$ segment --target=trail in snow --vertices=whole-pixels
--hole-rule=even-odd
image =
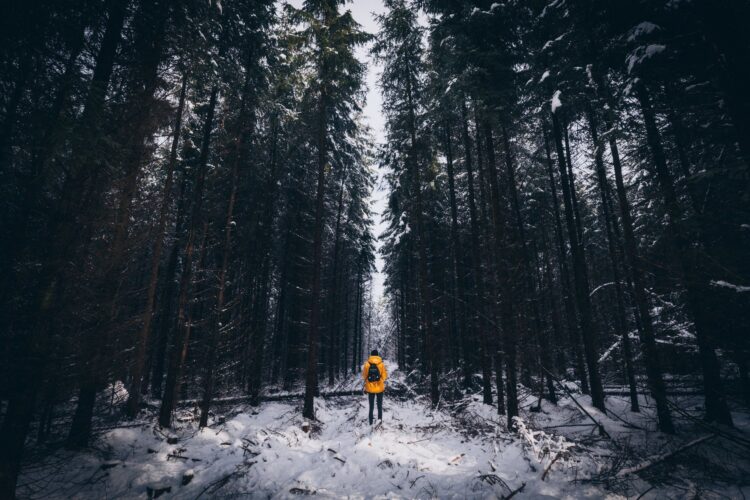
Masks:
[[[267,403],[255,414],[246,409],[203,430],[188,426],[169,440],[151,427],[115,429],[103,435],[97,452],[63,458],[65,465],[59,477],[45,479],[48,498],[146,498],[148,489],[165,492],[166,498],[227,497],[246,495],[261,498],[282,498],[303,494],[314,494],[321,497],[464,498],[503,496],[527,483],[523,491],[559,497],[564,495],[601,497],[601,490],[573,485],[563,473],[553,472],[545,484],[538,480],[543,471],[525,453],[521,443],[503,432],[473,437],[461,434],[449,413],[431,410],[422,402],[386,400],[383,426],[375,430],[367,424],[367,410],[365,397],[350,397],[319,401],[317,411],[321,423],[305,433],[296,403]],[[493,409],[477,403],[471,410],[478,410],[477,419],[493,420]]]
[[[324,498],[502,498],[520,490],[519,498],[622,498],[591,479],[609,472],[612,458],[626,446],[638,447],[647,457],[679,445],[662,434],[636,431],[620,420],[603,415],[581,399],[582,403],[620,444],[616,446],[594,433],[591,423],[567,397],[557,406],[544,403],[540,412],[529,411],[537,399],[528,394],[523,402],[521,435],[504,431],[504,417],[496,415],[496,408],[482,404],[480,395],[469,396],[454,404],[431,410],[425,397],[409,392],[409,398],[385,397],[383,426],[375,430],[367,424],[367,401],[364,395],[316,400],[318,421],[311,426],[300,415],[300,401],[268,402],[257,408],[242,405],[212,418],[208,428],[198,430],[194,413],[186,407],[177,414],[179,424],[173,434],[165,434],[152,424],[117,428],[101,433],[92,450],[81,453],[59,450],[25,468],[19,493],[28,498],[129,498],[236,498],[285,498],[308,494]],[[652,418],[644,400],[644,415],[628,414],[626,398],[607,398],[611,410],[646,428]],[[624,493],[637,495],[649,489],[651,484],[632,476]],[[392,386],[405,384],[403,375],[393,369]],[[666,490],[655,489],[643,498],[665,497]],[[740,490],[724,484],[724,492],[730,495]]]

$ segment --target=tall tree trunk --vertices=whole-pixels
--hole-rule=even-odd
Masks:
[[[251,368],[248,381],[249,385],[248,389],[251,405],[258,405],[260,401],[260,393],[263,368],[263,353],[268,317],[268,297],[271,284],[270,280],[271,268],[270,246],[272,241],[274,212],[277,186],[278,152],[278,125],[277,118],[275,115],[272,119],[271,156],[271,166],[266,186],[266,195],[264,212],[259,222],[258,248],[262,258],[259,275],[259,290],[253,306],[252,317],[251,351],[249,357],[249,364]]]
[[[358,362],[357,348],[358,344],[358,340],[361,335],[360,329],[361,319],[361,271],[358,270],[355,293],[355,301],[353,333],[352,350],[352,374],[355,375],[359,367]]]
[[[475,138],[477,157],[477,167],[479,191],[479,225],[482,229],[483,243],[480,247],[481,257],[491,278],[488,283],[487,290],[487,297],[482,297],[482,300],[487,302],[492,321],[490,323],[495,334],[491,344],[494,351],[494,360],[496,380],[497,404],[498,414],[505,415],[505,393],[502,374],[503,370],[502,331],[500,325],[500,316],[498,298],[501,294],[493,244],[492,217],[487,206],[490,196],[487,191],[488,187],[487,173],[484,167],[482,141],[481,121],[479,117],[479,105],[474,103]],[[489,308],[490,300],[493,305]]]
[[[183,76],[172,141],[169,160],[166,171],[166,178],[163,190],[158,224],[155,233],[155,239],[152,250],[151,265],[147,295],[147,302],[142,319],[142,325],[135,343],[135,352],[131,375],[131,382],[128,393],[129,395],[126,408],[127,415],[132,419],[138,412],[141,397],[142,381],[146,364],[146,351],[149,341],[152,320],[156,303],[156,296],[161,258],[168,212],[171,205],[171,197],[181,131],[186,96],[188,75],[184,71]]]
[[[453,289],[453,294],[451,302],[453,322],[451,326],[453,330],[453,338],[458,338],[460,349],[460,356],[463,360],[463,368],[464,384],[468,389],[471,385],[472,364],[471,366],[468,337],[468,330],[465,326],[466,320],[466,297],[462,271],[460,270],[459,257],[460,246],[459,242],[458,215],[457,207],[450,125],[447,123],[445,133],[445,144],[449,191],[449,198],[451,209],[451,258],[452,264],[451,273]]]
[[[200,406],[201,412],[199,427],[205,427],[208,423],[208,415],[214,393],[216,353],[222,330],[224,328],[223,319],[227,280],[232,244],[232,234],[234,211],[239,181],[239,166],[242,162],[242,133],[241,131],[236,146],[236,156],[232,167],[230,192],[226,214],[224,243],[222,253],[222,263],[219,273],[216,306],[214,313],[215,320],[213,331],[209,332],[208,347],[204,378],[204,391]]]
[[[250,50],[245,66],[246,75],[242,93],[238,122],[234,144],[234,157],[232,162],[230,188],[225,221],[221,266],[219,272],[213,330],[208,335],[208,350],[206,358],[203,385],[204,391],[200,406],[201,412],[199,427],[205,427],[208,423],[208,416],[215,389],[216,353],[224,325],[223,319],[228,274],[232,249],[235,205],[240,181],[240,171],[245,162],[246,143],[253,130],[255,119],[253,105],[251,101],[253,92],[252,82],[254,55]]]
[[[418,278],[420,295],[423,311],[423,326],[430,378],[430,394],[432,406],[436,406],[440,399],[438,376],[437,350],[435,344],[432,301],[432,288],[429,282],[427,260],[427,244],[423,218],[423,202],[419,161],[416,156],[417,150],[415,104],[413,100],[413,85],[411,72],[406,79],[409,122],[410,148],[407,158],[412,186],[412,194],[414,198],[414,204],[411,211],[412,222],[416,231],[416,239],[418,254]]]
[[[332,286],[329,313],[329,350],[328,383],[331,387],[334,383],[336,369],[334,360],[337,359],[338,320],[337,316],[338,312],[338,289],[339,281],[338,276],[340,235],[341,229],[341,223],[345,185],[348,172],[343,172],[338,196],[336,220],[334,232],[334,245],[331,276]]]
[[[96,393],[104,383],[105,361],[110,353],[110,339],[117,328],[123,270],[126,266],[127,254],[127,237],[131,221],[132,206],[145,155],[147,138],[153,133],[151,117],[152,101],[158,85],[158,68],[162,58],[162,51],[169,9],[166,4],[145,5],[139,13],[145,20],[146,25],[136,35],[137,54],[142,63],[139,67],[131,84],[133,89],[128,100],[128,113],[124,119],[128,125],[120,132],[127,152],[125,159],[125,176],[121,183],[116,212],[113,238],[103,265],[103,272],[98,284],[101,303],[96,312],[97,319],[95,325],[84,338],[82,366],[82,381],[76,410],[71,426],[67,442],[69,447],[82,447],[87,445],[90,438]]]
[[[494,256],[500,294],[500,321],[503,333],[504,360],[506,379],[506,407],[507,425],[509,429],[514,428],[513,418],[519,415],[517,388],[517,368],[516,364],[518,332],[518,323],[513,311],[514,302],[512,298],[515,294],[517,283],[517,276],[513,269],[516,263],[508,260],[515,257],[510,247],[506,231],[507,227],[507,221],[501,209],[502,202],[499,188],[492,127],[486,118],[482,124],[485,138],[485,145],[487,149],[487,162],[494,235]]]
[[[170,427],[172,422],[172,414],[178,398],[183,365],[186,357],[189,343],[191,325],[188,319],[188,303],[192,288],[193,266],[196,238],[202,219],[203,194],[213,126],[214,117],[218,96],[218,86],[214,85],[212,89],[202,135],[202,141],[196,181],[193,191],[193,200],[191,214],[183,260],[183,266],[178,304],[178,320],[175,338],[170,355],[168,368],[159,416],[159,424],[163,427]]]
[[[488,332],[495,326],[486,324],[487,311],[485,305],[484,279],[481,268],[481,252],[476,204],[474,189],[474,180],[471,155],[472,149],[471,139],[469,133],[465,101],[463,99],[461,104],[462,120],[462,134],[464,146],[465,166],[467,173],[469,212],[470,218],[472,264],[476,299],[473,312],[474,326],[480,341],[480,354],[482,371],[483,403],[489,405],[493,403],[491,384],[492,372],[492,363],[490,341]]]
[[[562,288],[563,301],[568,332],[568,340],[573,352],[576,376],[581,382],[581,387],[583,394],[590,394],[584,359],[581,350],[581,335],[577,323],[577,318],[574,300],[574,295],[571,290],[570,276],[561,219],[556,183],[554,175],[554,168],[547,131],[547,126],[545,122],[543,132],[547,164],[547,171],[549,180],[551,196],[551,204],[553,208],[555,235],[558,256],[557,260]]]
[[[580,326],[583,342],[592,400],[592,404],[598,409],[605,413],[604,393],[599,373],[595,333],[592,320],[589,286],[583,245],[579,238],[579,234],[574,221],[574,209],[572,201],[571,185],[569,179],[562,142],[562,133],[556,111],[552,113],[553,128],[558,159],[565,210],[565,217],[573,254],[575,293],[578,307]]]
[[[529,332],[538,337],[540,348],[541,363],[544,369],[539,375],[546,381],[548,397],[551,402],[556,403],[557,399],[555,392],[553,379],[545,372],[554,370],[551,361],[548,339],[542,327],[538,299],[534,284],[534,272],[532,268],[520,206],[520,202],[516,183],[514,162],[506,127],[502,125],[501,130],[505,154],[508,189],[516,227],[516,248],[516,253],[521,252],[520,258],[522,262],[524,273],[523,285],[526,290],[526,297],[531,303],[535,332]]]
[[[325,202],[325,176],[328,159],[327,136],[328,114],[328,97],[324,90],[320,97],[317,138],[317,180],[313,245],[311,297],[311,307],[308,338],[306,379],[303,416],[309,419],[315,420],[314,398],[317,394],[318,388],[318,355],[320,332],[319,333],[321,275],[322,255],[322,245]]]
[[[687,292],[687,301],[692,312],[704,379],[706,420],[732,426],[732,418],[728,407],[720,374],[720,369],[714,346],[715,342],[703,302],[709,287],[707,280],[697,268],[693,249],[686,238],[681,225],[682,214],[674,187],[672,176],[668,168],[649,94],[644,84],[640,83],[636,89],[644,119],[648,143],[650,148],[657,179],[667,212],[668,229],[677,251],[683,282]]]
[[[81,184],[66,182],[66,191],[62,194],[66,203],[61,203],[62,207],[68,209],[53,222],[52,235],[56,250],[55,254],[45,265],[41,273],[41,282],[36,319],[27,338],[19,348],[19,354],[16,358],[19,368],[16,372],[26,383],[23,390],[9,396],[7,412],[0,429],[0,497],[14,498],[16,485],[25,441],[35,408],[37,394],[45,377],[50,335],[54,326],[56,308],[61,292],[62,273],[74,250],[80,228],[74,220],[78,212],[85,212],[86,206],[77,211],[67,207],[69,200],[75,200],[81,189]],[[83,130],[73,156],[75,160],[87,160],[81,156],[83,141],[88,148],[92,146],[91,137],[101,132],[96,129],[100,124],[99,120],[113,67],[126,12],[126,0],[120,0],[111,5],[106,30],[97,56],[93,76],[90,84],[81,122]],[[74,161],[71,176],[90,166],[84,161]]]
[[[651,371],[658,367],[658,355],[653,324],[646,292],[641,261],[638,255],[633,226],[633,222],[622,172],[622,166],[615,137],[610,135],[609,141],[610,151],[612,155],[616,189],[618,198],[623,229],[625,255],[630,275],[637,315],[640,325],[639,331],[646,365],[648,378],[652,393],[657,394],[666,394],[666,390],[660,373]],[[668,409],[662,406],[663,402],[659,397],[658,415],[659,423],[663,422],[662,430],[666,432],[675,432]],[[654,382],[658,385],[661,381],[661,386],[653,386]],[[611,124],[607,122],[607,127],[611,129]]]
[[[601,200],[601,208],[605,225],[609,256],[616,296],[616,317],[615,315],[617,333],[621,338],[632,412],[639,412],[639,407],[637,389],[625,309],[625,305],[614,236],[612,228],[613,221],[609,209],[608,191],[609,187],[603,160],[603,145],[599,141],[596,117],[590,106],[586,113],[595,150],[595,163],[597,179]],[[666,395],[663,391],[659,393],[652,391],[658,408],[657,414],[661,417],[665,411],[668,417],[669,411],[666,403]],[[648,361],[656,364],[648,373],[657,376],[658,380],[652,387],[664,388],[661,372],[661,368],[658,359],[651,359],[647,357]],[[671,422],[664,424],[660,423],[660,427],[671,427]]]

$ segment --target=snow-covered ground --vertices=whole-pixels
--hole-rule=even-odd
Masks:
[[[479,395],[469,396],[458,403],[432,410],[424,397],[414,395],[398,399],[386,395],[382,428],[371,428],[367,423],[366,396],[335,397],[316,400],[318,421],[311,426],[300,417],[300,401],[269,402],[256,409],[241,405],[215,415],[208,428],[199,430],[194,420],[185,418],[171,435],[152,425],[115,428],[100,434],[92,450],[81,453],[59,450],[25,467],[19,492],[23,498],[147,498],[158,495],[162,498],[285,498],[300,495],[314,495],[324,498],[503,498],[515,493],[515,498],[625,498],[647,492],[644,498],[710,497],[714,494],[735,499],[750,494],[750,487],[731,480],[749,471],[747,461],[734,463],[735,470],[718,477],[709,487],[688,472],[674,481],[651,482],[627,471],[649,464],[648,460],[689,441],[688,437],[668,438],[654,431],[633,429],[631,425],[647,426],[648,410],[637,419],[628,413],[625,399],[608,398],[612,413],[626,415],[628,424],[612,416],[605,416],[584,405],[612,438],[603,437],[569,397],[556,406],[544,403],[538,413],[528,411],[537,401],[526,396],[520,435],[507,432],[495,408],[482,404]],[[712,438],[728,456],[716,457],[716,462],[732,457],[724,438]],[[700,458],[706,466],[714,463],[709,456]],[[746,437],[748,421],[740,419]],[[659,463],[646,470],[659,472]],[[695,484],[692,497],[686,484]]]

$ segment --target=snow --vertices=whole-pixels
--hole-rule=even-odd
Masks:
[[[553,95],[551,101],[551,111],[555,114],[556,110],[562,106],[562,103],[560,99],[561,92],[560,90],[556,90]]]
[[[423,395],[399,399],[385,395],[383,426],[372,428],[367,423],[367,403],[364,395],[316,400],[317,421],[310,428],[300,414],[300,401],[268,402],[257,408],[241,405],[222,417],[211,415],[208,428],[198,429],[188,410],[183,410],[176,416],[180,426],[168,435],[152,425],[112,429],[100,434],[93,449],[82,454],[60,450],[24,474],[19,491],[30,497],[69,498],[144,498],[148,491],[168,490],[167,498],[230,497],[250,494],[254,497],[286,498],[299,494],[314,494],[329,498],[353,497],[406,498],[492,498],[504,496],[523,486],[523,494],[561,498],[603,498],[604,492],[598,487],[582,487],[572,481],[575,474],[597,470],[592,461],[583,465],[568,455],[570,444],[560,436],[533,430],[520,419],[517,424],[524,429],[524,439],[508,432],[494,407],[482,404],[479,395],[470,397],[460,413],[451,412],[447,403],[433,411]],[[393,367],[393,387],[398,387],[405,377]],[[567,456],[550,464],[553,450],[563,450]],[[64,463],[64,467],[51,476],[48,467]],[[467,426],[481,426],[481,434]],[[358,378],[352,378],[351,385],[359,386]],[[540,477],[548,469],[544,482]]]
[[[638,38],[644,35],[650,34],[661,29],[658,25],[648,21],[645,21],[640,23],[630,30],[627,40],[630,41],[634,41]]]
[[[628,73],[631,73],[634,67],[640,64],[644,61],[662,52],[666,49],[666,46],[661,44],[650,44],[650,45],[638,47],[626,58],[627,68]]]
[[[615,285],[615,282],[606,282],[608,283],[604,283],[598,286],[591,291],[589,295],[590,297],[594,295],[599,290],[609,286]]]
[[[556,406],[545,401],[533,412],[539,398],[521,386],[521,418],[515,419],[517,434],[505,430],[505,417],[498,415],[496,407],[481,403],[481,394],[470,394],[455,402],[444,401],[433,410],[426,396],[417,394],[405,381],[410,379],[387,361],[390,374],[388,391],[385,396],[383,424],[374,428],[367,425],[367,403],[364,395],[316,398],[316,414],[319,421],[310,423],[301,417],[301,399],[263,403],[259,408],[241,405],[212,414],[207,428],[199,429],[189,403],[176,413],[177,428],[167,434],[151,423],[100,431],[91,449],[79,453],[58,449],[24,467],[18,493],[23,498],[125,499],[143,498],[162,490],[165,498],[288,498],[298,495],[315,495],[330,498],[501,498],[521,489],[520,498],[624,498],[652,490],[652,498],[661,498],[681,492],[663,485],[653,487],[641,479],[641,471],[659,469],[650,465],[665,450],[715,450],[723,461],[731,447],[723,437],[697,443],[688,436],[672,437],[653,432],[653,408],[643,399],[643,413],[628,413],[628,398],[607,398],[607,415],[592,407],[587,397],[576,394],[577,404],[567,395]],[[626,491],[607,491],[601,478],[616,475],[620,469],[633,481]],[[592,434],[593,424],[576,405],[580,404],[612,437],[611,441]],[[731,463],[740,478],[749,470],[746,459]],[[738,494],[738,487],[726,484],[711,486],[729,496]],[[362,387],[358,375],[339,383],[344,387]],[[737,426],[745,433],[750,420],[738,413]],[[140,414],[153,423],[155,408]],[[695,408],[695,399],[682,403],[684,408]],[[626,442],[631,453],[618,456]],[[567,381],[566,388],[575,393],[576,385]],[[616,470],[606,457],[615,457]],[[643,448],[640,454],[633,454],[636,445]]]
[[[539,83],[541,83],[545,81],[550,75],[550,71],[548,70],[546,70],[542,75],[539,81]]]
[[[545,51],[552,47],[552,45],[560,41],[565,37],[566,33],[564,33],[552,40],[548,40],[543,46],[541,50]]]
[[[733,284],[722,280],[718,280],[714,281],[712,280],[710,285],[717,287],[732,289],[739,293],[750,292],[750,286],[745,286]]]
[[[69,457],[64,476],[47,481],[47,490],[61,498],[103,498],[107,492],[110,498],[143,498],[147,491],[171,488],[169,498],[194,498],[204,491],[207,497],[252,494],[259,497],[285,498],[298,494],[315,494],[334,499],[353,494],[371,497],[405,498],[438,496],[442,498],[489,497],[505,495],[525,483],[524,492],[564,497],[601,497],[601,490],[580,491],[560,470],[553,471],[545,483],[538,478],[551,459],[541,451],[543,447],[563,439],[528,433],[532,453],[527,457],[525,444],[508,436],[504,431],[482,438],[467,439],[454,428],[451,417],[446,412],[429,410],[425,402],[385,400],[385,423],[377,430],[366,424],[366,401],[363,397],[318,402],[317,411],[321,423],[306,434],[296,403],[267,403],[254,416],[249,408],[202,431],[189,427],[181,430],[177,444],[171,445],[151,426],[112,430],[101,437],[102,456],[95,452]],[[490,406],[489,410],[488,421],[497,417]],[[106,456],[107,468],[101,467]]]

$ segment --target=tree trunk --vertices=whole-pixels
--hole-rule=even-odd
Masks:
[[[184,254],[178,306],[178,322],[173,347],[171,352],[159,416],[159,424],[163,427],[170,427],[172,422],[172,412],[177,402],[183,365],[187,354],[191,326],[188,320],[188,303],[192,288],[193,266],[193,260],[197,233],[202,217],[203,194],[215,111],[218,95],[218,86],[214,85],[211,94],[203,129],[201,146],[196,183],[194,187],[192,210]]]
[[[484,305],[484,279],[481,268],[481,253],[477,213],[474,190],[474,183],[471,152],[472,148],[468,127],[465,103],[462,99],[462,133],[464,145],[465,163],[467,174],[469,210],[470,218],[471,242],[471,252],[476,300],[474,306],[474,326],[480,341],[480,354],[482,371],[483,403],[492,405],[492,396],[491,381],[492,375],[492,360],[490,352],[489,332],[495,326],[486,324],[487,311]]]
[[[437,406],[440,397],[439,390],[437,358],[437,350],[435,345],[432,302],[432,290],[428,275],[426,234],[424,230],[423,211],[423,204],[419,163],[416,156],[417,150],[415,106],[413,101],[412,80],[411,72],[406,80],[409,119],[410,149],[407,159],[412,185],[412,194],[414,198],[414,204],[411,211],[412,222],[416,231],[416,239],[418,254],[418,278],[420,294],[424,313],[422,322],[425,338],[425,344],[430,376],[430,393],[432,406]]]
[[[204,378],[204,394],[200,405],[201,413],[199,427],[205,427],[208,423],[208,415],[214,392],[215,367],[217,346],[224,325],[222,320],[226,292],[227,276],[231,254],[233,219],[239,181],[239,166],[242,162],[243,156],[241,152],[243,147],[242,140],[242,131],[240,131],[236,146],[236,154],[232,169],[230,194],[227,206],[222,262],[219,274],[216,307],[214,314],[215,320],[213,331],[209,332],[208,349]],[[241,117],[240,122],[244,123]]]
[[[458,215],[456,196],[450,125],[446,125],[445,138],[445,144],[449,191],[449,199],[451,207],[451,258],[452,264],[451,273],[453,289],[453,296],[451,302],[453,322],[452,321],[453,338],[458,338],[460,350],[459,358],[463,359],[463,366],[464,384],[467,389],[471,386],[472,365],[470,361],[470,352],[468,338],[468,330],[465,326],[466,320],[466,301],[465,286],[463,280],[463,274],[460,269],[459,258],[460,246],[459,242]]]
[[[60,296],[62,273],[73,252],[80,233],[85,233],[75,222],[75,215],[86,212],[85,206],[75,211],[71,206],[71,200],[77,200],[83,185],[66,180],[60,214],[53,222],[50,241],[55,241],[56,252],[40,273],[41,282],[36,319],[29,337],[20,349],[22,353],[17,359],[20,368],[16,372],[27,384],[24,390],[10,396],[7,413],[0,429],[0,497],[13,498],[23,453],[23,447],[35,407],[37,393],[45,377],[50,335],[54,326],[54,309]],[[70,177],[86,170],[88,165],[82,155],[82,148],[84,141],[89,149],[92,144],[91,137],[102,132],[96,128],[100,125],[99,118],[104,105],[104,99],[114,65],[115,57],[126,13],[126,0],[121,0],[114,3],[110,8],[106,31],[99,50],[81,121],[81,135],[74,151]]]
[[[250,403],[256,407],[260,402],[260,393],[263,368],[263,353],[268,317],[268,297],[270,289],[271,258],[266,249],[270,248],[273,235],[273,227],[274,211],[277,187],[278,139],[278,128],[277,117],[273,116],[272,121],[271,154],[271,166],[266,187],[266,192],[264,212],[259,222],[258,248],[263,256],[260,265],[259,292],[256,297],[252,313],[252,321],[253,330],[251,338],[251,352],[249,358],[250,371],[248,392],[250,396]]]
[[[515,263],[511,260],[516,256],[510,247],[506,232],[507,221],[501,209],[501,200],[495,156],[492,128],[489,122],[485,119],[483,126],[487,151],[487,163],[491,197],[490,195],[494,235],[494,256],[500,294],[500,322],[503,333],[504,360],[506,377],[506,407],[507,425],[510,430],[514,427],[513,418],[519,415],[517,388],[517,381],[516,350],[518,335],[518,322],[513,312],[515,302],[510,297],[514,297],[518,281],[514,271]]]
[[[587,114],[592,140],[594,145],[596,174],[601,200],[601,208],[603,215],[606,232],[611,269],[616,295],[616,327],[618,336],[622,338],[623,355],[626,368],[626,374],[630,395],[631,411],[638,412],[639,408],[637,389],[625,309],[623,293],[616,248],[616,242],[613,235],[612,225],[613,221],[609,210],[608,185],[605,168],[602,156],[603,152],[603,146],[599,141],[596,118],[593,110],[589,108]],[[661,416],[663,411],[669,412],[666,402],[666,396],[664,392],[652,392],[660,411],[656,411]],[[652,370],[648,370],[649,374],[657,374],[659,381],[651,387],[663,387],[661,368],[657,360],[648,360],[656,364]],[[659,426],[669,428],[672,422]]]
[[[331,296],[329,312],[329,347],[328,383],[331,387],[334,383],[336,369],[334,360],[337,359],[338,320],[337,316],[338,310],[338,296],[339,274],[338,269],[341,223],[345,185],[348,171],[344,171],[342,175],[337,204],[337,210],[335,227],[334,232],[334,245],[331,276],[332,284]]]
[[[539,309],[538,298],[534,284],[534,275],[527,245],[523,219],[520,207],[520,202],[515,177],[515,166],[506,127],[502,125],[501,129],[506,161],[507,184],[516,227],[516,254],[520,250],[521,255],[517,259],[522,261],[524,273],[523,286],[526,290],[526,297],[531,303],[535,332],[528,332],[539,339],[541,364],[543,368],[540,372],[540,377],[546,380],[547,391],[549,400],[553,403],[557,402],[553,380],[545,373],[554,369],[551,362],[548,340],[541,323],[541,314]]]
[[[592,322],[589,286],[583,245],[579,238],[579,234],[574,221],[574,209],[572,201],[571,185],[569,179],[562,142],[562,135],[557,113],[553,111],[552,119],[564,200],[566,221],[573,256],[575,291],[578,307],[581,334],[583,339],[584,353],[588,370],[592,401],[593,406],[605,413],[604,394],[599,373],[595,333]]]
[[[633,222],[623,177],[619,152],[615,138],[610,135],[609,144],[613,162],[616,190],[618,198],[623,229],[625,255],[629,271],[637,314],[640,324],[639,332],[650,386],[657,402],[657,415],[663,432],[674,432],[674,428],[668,408],[666,398],[666,391],[660,372],[654,371],[658,366],[658,355],[653,324],[643,276],[641,261],[638,255],[633,226]],[[664,394],[664,397],[656,397],[656,394]],[[607,127],[611,129],[611,124],[607,122]]]
[[[642,82],[636,89],[644,119],[648,142],[654,164],[657,179],[667,211],[668,230],[677,251],[683,282],[686,288],[688,305],[693,314],[694,324],[704,379],[706,420],[732,426],[732,418],[727,404],[714,344],[710,323],[703,305],[705,295],[710,286],[707,281],[696,268],[694,257],[695,251],[688,242],[681,227],[681,211],[674,188],[672,177],[667,165],[655,116],[646,87]]]
[[[555,239],[557,244],[558,264],[568,333],[568,340],[573,352],[576,376],[581,382],[581,389],[583,394],[590,394],[590,393],[583,355],[581,351],[581,335],[577,323],[577,318],[573,295],[571,291],[570,276],[564,237],[561,220],[556,183],[554,175],[554,167],[545,122],[543,132],[547,164],[547,170],[550,186],[551,200],[554,216]]]
[[[151,258],[151,266],[147,296],[147,302],[142,319],[142,325],[135,346],[135,352],[131,375],[132,379],[128,393],[129,395],[126,410],[127,415],[132,419],[138,412],[141,397],[142,381],[146,364],[146,351],[149,341],[152,320],[155,306],[159,272],[164,240],[164,234],[169,208],[171,204],[171,196],[180,138],[187,86],[187,72],[183,72],[183,76],[172,141],[169,160],[166,173],[166,179],[163,190],[158,224],[156,229]]]
[[[123,270],[126,266],[128,230],[131,224],[131,211],[146,150],[146,140],[153,132],[150,119],[153,98],[158,85],[158,68],[161,58],[168,12],[167,4],[147,6],[139,14],[151,19],[145,29],[136,35],[137,54],[142,62],[131,85],[133,89],[128,99],[128,113],[124,119],[128,125],[121,133],[127,154],[125,160],[125,176],[120,187],[119,199],[116,208],[113,239],[103,264],[103,272],[98,284],[101,303],[96,310],[97,322],[85,337],[82,383],[76,410],[67,443],[69,447],[82,447],[87,445],[90,437],[96,392],[104,383],[105,361],[110,353],[112,333],[117,328]],[[104,189],[93,184],[98,189]]]
[[[317,180],[313,245],[311,308],[308,338],[306,380],[303,414],[304,418],[315,420],[314,398],[317,394],[318,388],[318,363],[320,303],[323,227],[324,223],[325,195],[325,176],[328,163],[327,135],[328,115],[328,97],[324,90],[320,97],[317,145]]]

